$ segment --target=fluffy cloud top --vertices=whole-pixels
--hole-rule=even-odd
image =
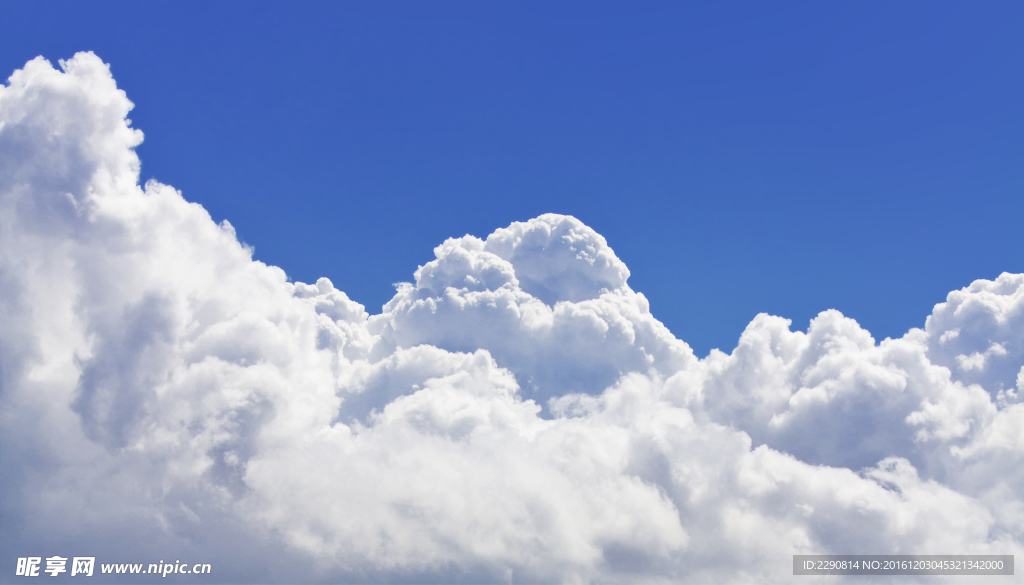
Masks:
[[[375,316],[322,278],[314,285],[289,282],[282,270],[253,260],[228,223],[215,224],[203,208],[155,180],[139,187],[138,132],[126,117],[133,106],[95,54],[80,53],[56,70],[42,57],[29,62],[0,89],[0,423],[3,469],[0,563],[6,575],[18,555],[95,555],[110,562],[155,562],[172,558],[214,563],[217,580],[728,582],[791,580],[791,554],[1024,554],[1024,275],[1003,274],[950,293],[919,329],[880,342],[834,309],[820,313],[803,333],[784,318],[758,314],[729,355],[716,350],[702,360],[652,316],[646,298],[627,285],[629,271],[600,235],[572,217],[549,214],[478,237],[449,238]]]

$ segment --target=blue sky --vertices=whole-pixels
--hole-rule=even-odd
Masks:
[[[650,298],[653,313],[701,356],[713,347],[731,350],[744,326],[760,311],[791,318],[801,330],[817,312],[835,307],[882,339],[914,328],[949,291],[1005,271],[1024,272],[1024,115],[1023,9],[1019,3],[891,2],[828,3],[578,4],[412,3],[144,3],[5,3],[0,67],[11,72],[39,54],[55,62],[82,50],[96,51],[137,106],[130,117],[145,134],[142,174],[173,185],[219,220],[228,218],[259,260],[282,267],[293,280],[312,282],[324,275],[375,314],[443,239],[468,233],[482,237],[497,228],[548,212],[573,215],[602,234],[631,271],[630,285]]]

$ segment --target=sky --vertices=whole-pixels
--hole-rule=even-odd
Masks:
[[[901,336],[951,290],[1005,271],[1022,272],[1022,117],[1024,44],[1018,39],[1024,13],[1018,3],[866,2],[840,7],[811,3],[717,3],[707,6],[571,4],[382,3],[370,8],[354,3],[10,3],[3,9],[11,26],[0,39],[0,65],[9,73],[40,54],[53,61],[90,49],[106,61],[136,107],[130,117],[144,132],[142,177],[172,184],[220,220],[229,219],[259,260],[281,267],[293,281],[312,282],[324,275],[375,313],[444,238],[467,234],[483,237],[500,227],[550,212],[573,215],[602,234],[631,270],[631,286],[649,298],[660,320],[702,356],[713,348],[730,351],[744,326],[760,311],[788,317],[804,328],[819,311],[837,308],[882,338]]]
[[[5,4],[0,114],[0,582],[21,582],[19,558],[96,557],[95,582],[163,581],[147,567],[212,565],[212,575],[173,574],[181,582],[510,583],[791,582],[793,554],[1024,554],[1024,276],[1021,207],[1021,9],[1013,4],[716,5],[712,8],[441,4],[142,4]],[[109,571],[120,564],[143,567],[134,577]],[[67,570],[52,582],[78,582]]]

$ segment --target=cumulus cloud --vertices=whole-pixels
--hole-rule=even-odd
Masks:
[[[1024,275],[1003,274],[950,293],[917,330],[882,342],[836,310],[823,311],[804,333],[780,316],[756,315],[733,350],[699,358],[651,314],[646,298],[628,286],[629,271],[602,236],[572,217],[549,214],[478,237],[448,239],[375,316],[323,278],[313,285],[289,282],[283,270],[254,261],[227,221],[216,225],[204,209],[158,181],[139,186],[138,132],[126,117],[133,106],[95,54],[80,53],[57,69],[41,57],[29,62],[0,89],[0,423],[4,471],[0,563],[11,568],[15,556],[94,554],[110,561],[154,562],[173,557],[215,563],[218,580],[263,581],[762,582],[791,580],[791,554],[1023,554],[1024,545]]]

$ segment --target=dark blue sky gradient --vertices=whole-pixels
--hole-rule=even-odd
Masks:
[[[0,59],[5,75],[40,54],[54,62],[83,49],[96,51],[137,106],[130,117],[147,136],[139,151],[144,176],[173,185],[219,220],[227,218],[262,261],[282,267],[292,279],[310,282],[324,275],[374,313],[446,237],[480,235],[548,211],[574,215],[602,234],[633,272],[629,284],[649,297],[654,314],[703,356],[713,347],[731,350],[743,328],[758,311],[786,316],[801,330],[822,309],[837,308],[882,339],[922,325],[933,304],[974,280],[1024,268],[1024,2],[707,3],[703,6],[518,3],[3,2]]]

